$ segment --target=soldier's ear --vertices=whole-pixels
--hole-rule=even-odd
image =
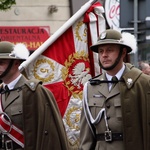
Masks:
[[[14,61],[15,66],[16,65],[20,65],[21,63],[21,61],[17,59],[15,60]]]
[[[124,58],[127,54],[127,48],[125,46],[122,50],[122,54]]]

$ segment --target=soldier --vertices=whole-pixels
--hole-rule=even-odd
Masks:
[[[139,69],[144,73],[148,75],[150,75],[150,66],[148,62],[146,61],[140,61],[139,64]]]
[[[103,73],[87,82],[84,87],[84,91],[83,107],[81,116],[80,135],[80,150],[143,150],[150,150],[150,105],[149,101],[150,95],[150,77],[146,75],[140,70],[128,63],[124,63],[124,59],[127,54],[136,49],[136,41],[133,35],[129,33],[121,33],[113,29],[109,29],[101,33],[97,43],[91,46],[91,50],[98,53],[100,66],[104,71]]]
[[[40,81],[32,80],[27,80],[23,74],[22,75],[18,69],[21,62],[27,59],[29,55],[29,52],[26,47],[22,44],[17,44],[15,45],[9,42],[5,41],[0,41],[0,78],[2,81],[2,86],[7,88],[1,89],[0,108],[0,149],[9,150],[68,150],[68,143],[66,133],[63,124],[62,119],[55,100],[53,94],[49,90],[42,86]]]

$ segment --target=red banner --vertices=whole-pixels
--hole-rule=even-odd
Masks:
[[[97,69],[100,73],[100,68],[98,62],[98,58],[93,56],[92,58],[91,55],[95,55],[89,50],[89,46],[94,42],[97,41],[98,34],[105,29],[105,20],[102,14],[103,8],[99,2],[94,4],[88,9],[84,15],[77,19],[69,26],[67,30],[56,39],[44,52],[30,63],[26,69],[26,73],[29,79],[33,79],[34,78],[43,81],[43,85],[52,91],[59,107],[64,123],[67,132],[68,138],[72,145],[78,144],[79,142],[80,118],[82,107],[83,88],[85,83],[92,77],[91,73]],[[97,63],[93,64],[96,59]],[[89,55],[89,51],[91,52]],[[98,66],[97,68],[94,66]]]
[[[31,50],[35,50],[41,45],[49,38],[50,34],[50,30],[49,26],[1,26],[0,29],[0,37],[1,41],[9,41],[15,44],[18,43],[24,43],[30,51]]]

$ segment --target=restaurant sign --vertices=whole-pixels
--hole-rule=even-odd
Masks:
[[[9,41],[15,44],[20,43],[24,43],[30,51],[31,50],[35,50],[47,40],[50,36],[50,30],[49,26],[0,26],[0,37],[1,41]]]

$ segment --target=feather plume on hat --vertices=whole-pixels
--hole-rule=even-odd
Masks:
[[[135,37],[135,36],[130,33],[126,32],[122,32],[122,39],[121,39],[125,45],[127,45],[133,50],[129,53],[131,54],[132,53],[136,53],[137,51],[137,41]]]
[[[29,56],[29,51],[25,45],[21,43],[19,43],[15,45],[11,54],[9,55],[13,56],[17,58],[26,60]]]

